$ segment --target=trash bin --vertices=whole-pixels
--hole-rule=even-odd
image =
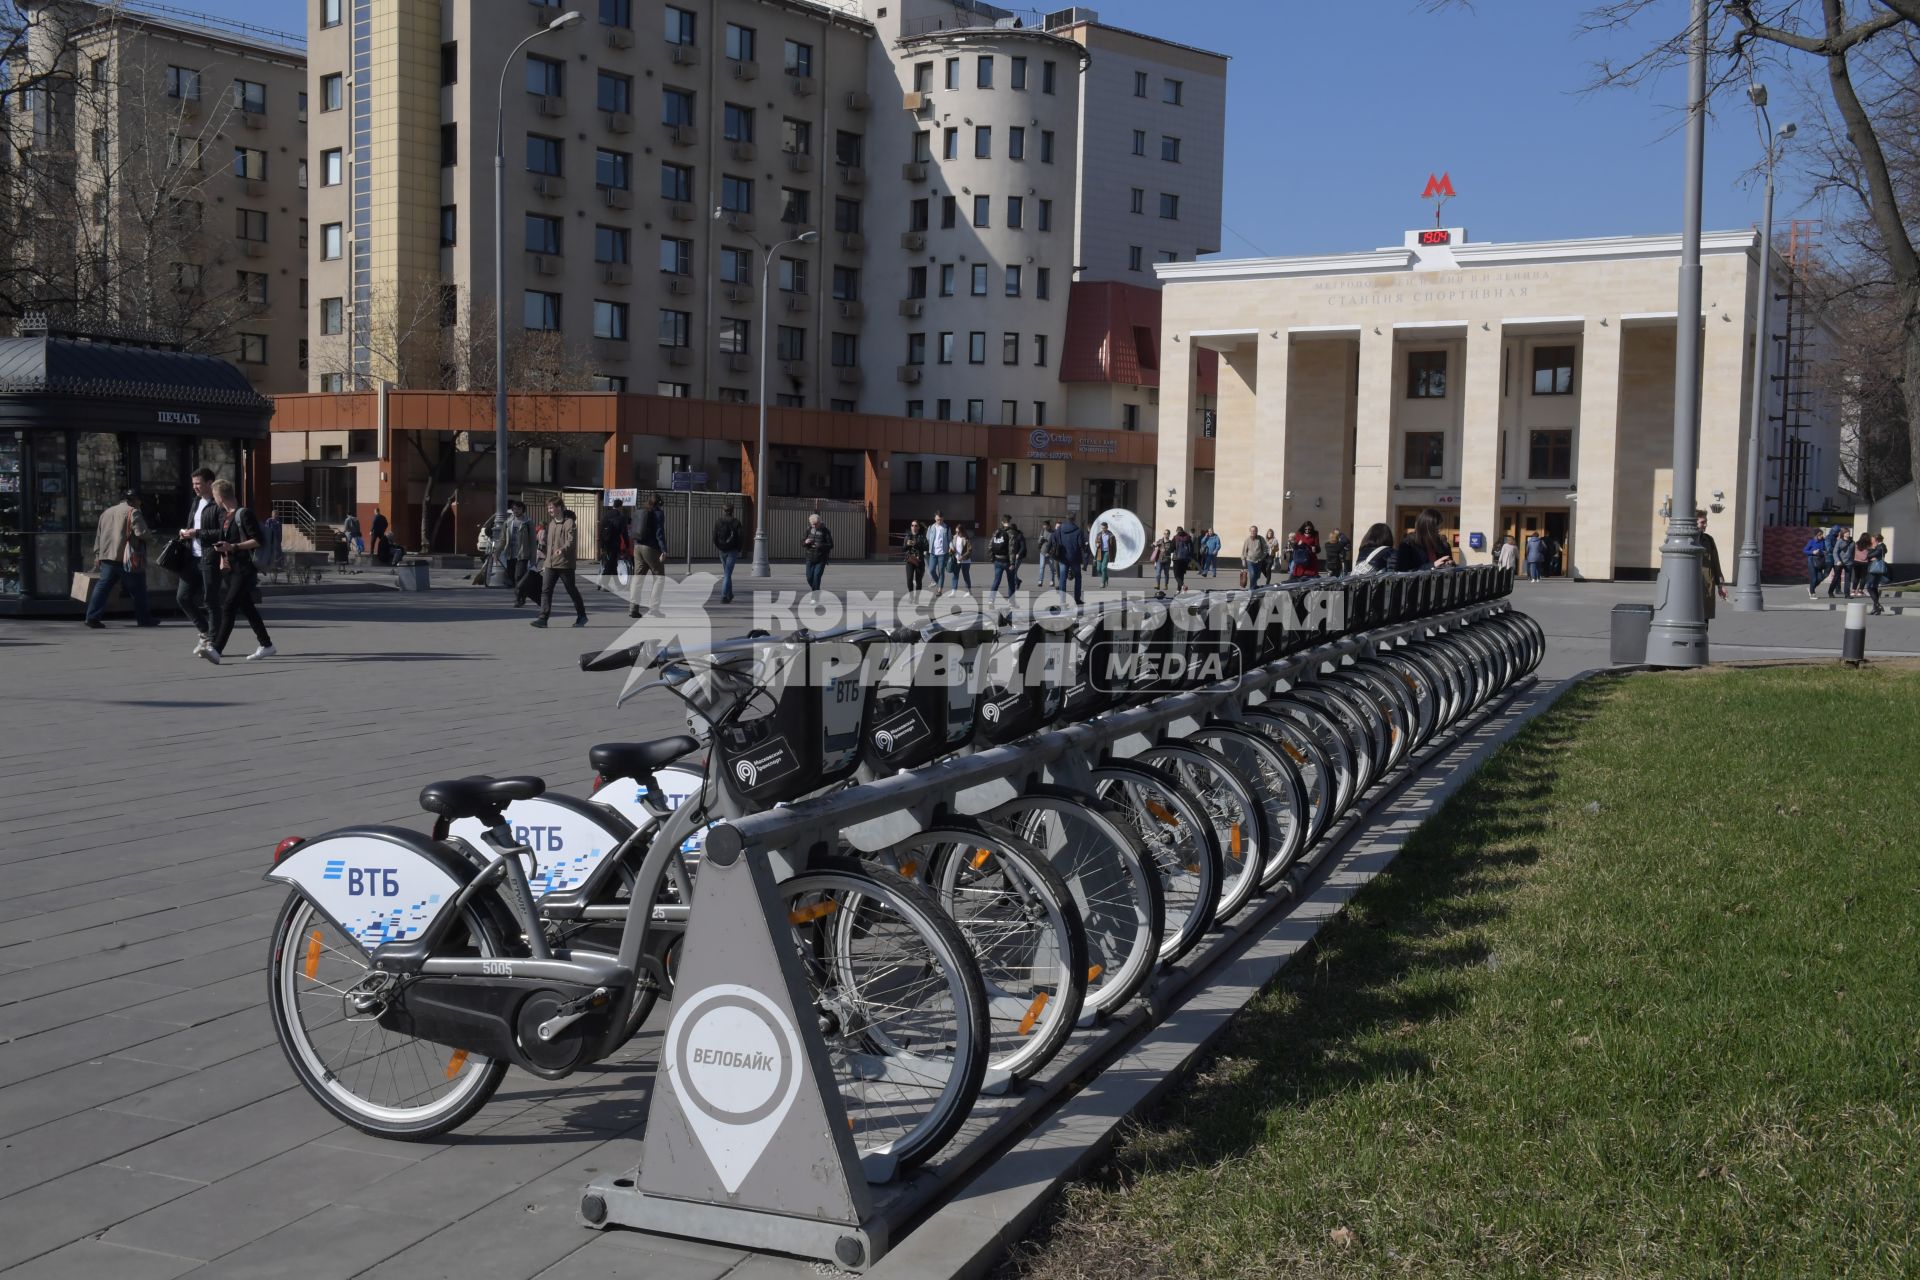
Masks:
[[[410,562],[403,562],[393,567],[398,589],[403,592],[417,592],[430,590],[429,570],[431,565],[427,560],[422,559]]]
[[[1649,604],[1619,603],[1612,607],[1610,661],[1614,665],[1637,665],[1645,662],[1654,607]]]

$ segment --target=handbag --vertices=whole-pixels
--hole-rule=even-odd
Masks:
[[[168,541],[155,558],[160,567],[177,576],[182,575],[189,566],[191,559],[190,549],[186,541],[176,536]]]
[[[126,541],[122,556],[122,567],[126,572],[145,574],[147,558],[144,539],[135,536],[132,515],[126,517]]]
[[[1248,571],[1243,568],[1239,573],[1239,580],[1238,585],[1242,588],[1248,587]]]

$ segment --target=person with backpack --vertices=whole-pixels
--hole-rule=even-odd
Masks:
[[[1396,553],[1391,529],[1384,523],[1374,523],[1365,533],[1355,557],[1353,571],[1354,575],[1367,575],[1389,571],[1393,566]],[[1511,551],[1512,547],[1510,540],[1507,549]]]
[[[222,596],[215,632],[199,655],[218,666],[239,614],[244,614],[259,644],[247,660],[254,661],[273,657],[278,654],[252,596],[258,583],[258,572],[253,556],[261,544],[261,526],[252,510],[239,504],[233,482],[223,479],[213,482],[213,495],[222,510],[222,523],[211,551],[219,557],[222,586]]]
[[[1109,584],[1109,575],[1111,563],[1117,554],[1117,538],[1112,531],[1108,522],[1102,521],[1093,539],[1093,549],[1096,571],[1099,575],[1101,588],[1106,588]]]
[[[659,494],[650,494],[640,515],[637,531],[632,535],[634,558],[634,580],[628,618],[637,619],[647,610],[658,611],[665,587],[667,550],[666,519]]]
[[[1195,540],[1181,525],[1177,527],[1169,543],[1169,557],[1171,561],[1175,592],[1183,592],[1186,575],[1191,565],[1195,550]]]
[[[807,585],[810,592],[818,592],[821,588],[824,572],[830,559],[833,547],[833,537],[830,529],[823,521],[818,512],[810,513],[808,529],[802,540]]]
[[[1319,576],[1319,556],[1320,544],[1318,534],[1310,520],[1302,524],[1291,541],[1289,577],[1294,579],[1313,578]]]
[[[1082,589],[1082,567],[1085,561],[1087,549],[1087,537],[1070,513],[1054,530],[1055,558],[1058,569],[1057,588],[1062,594],[1066,594],[1069,578],[1072,583],[1072,595],[1076,605],[1084,604]]]
[[[1019,570],[1028,549],[1024,534],[1015,523],[1011,515],[1002,515],[1000,528],[994,532],[989,543],[990,557],[995,567],[989,593],[990,598],[998,594],[1004,577],[1006,583],[1008,600],[1012,600],[1019,589]]]
[[[735,517],[733,503],[723,503],[722,513],[713,526],[712,538],[714,547],[720,556],[722,568],[721,597],[720,603],[727,604],[733,600],[733,574],[743,547],[743,528],[740,520]]]
[[[1442,516],[1438,509],[1430,507],[1422,511],[1416,520],[1414,528],[1401,543],[1396,553],[1395,568],[1399,571],[1418,571],[1451,567],[1454,563],[1451,549],[1440,532]],[[1529,546],[1529,572],[1534,572],[1534,546]],[[1541,539],[1541,564],[1545,561],[1544,539]]]
[[[1803,555],[1806,559],[1808,574],[1808,593],[1810,601],[1817,598],[1817,590],[1829,567],[1828,558],[1828,547],[1826,538],[1816,531],[1803,546]]]

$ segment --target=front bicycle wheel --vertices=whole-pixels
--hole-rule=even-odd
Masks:
[[[989,1060],[988,1017],[984,989],[964,936],[920,888],[901,880],[880,880],[857,861],[821,857],[777,887],[809,984],[834,1080],[861,1158],[904,1171],[932,1156],[960,1129],[978,1095]]]
[[[1213,925],[1221,893],[1223,876],[1222,855],[1216,838],[1197,800],[1171,774],[1148,765],[1128,761],[1108,764],[1093,771],[1098,795],[1119,805],[1159,873],[1165,908],[1165,926],[1158,956],[1162,963],[1173,963],[1192,949]]]
[[[389,1030],[377,1020],[395,994],[394,980],[371,969],[366,953],[297,892],[290,895],[272,934],[268,1003],[277,1037],[301,1084],[336,1117],[370,1134],[402,1140],[424,1139],[456,1128],[486,1104],[505,1075],[507,1063]],[[436,954],[485,958],[504,954],[497,931],[470,905]]]
[[[1258,889],[1271,847],[1264,813],[1249,783],[1220,752],[1192,740],[1153,745],[1136,759],[1168,770],[1198,799],[1212,827],[1223,853],[1223,881],[1215,921],[1226,921],[1247,904]]]

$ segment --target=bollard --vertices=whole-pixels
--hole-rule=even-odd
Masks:
[[[1865,636],[1867,605],[1863,602],[1851,602],[1847,605],[1843,638],[1842,661],[1857,665],[1865,661]]]

